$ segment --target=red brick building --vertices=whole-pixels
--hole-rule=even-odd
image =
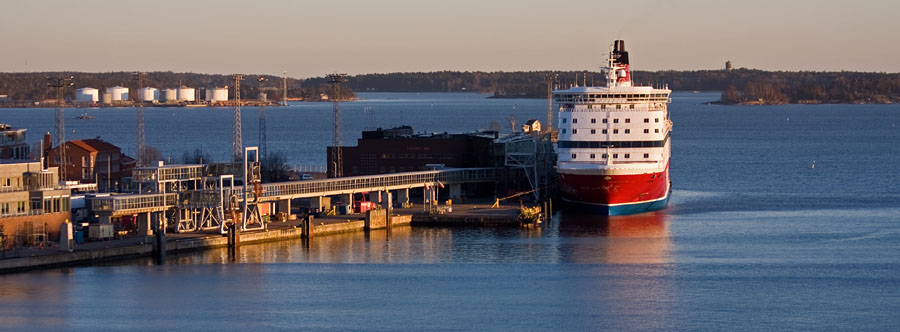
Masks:
[[[123,177],[131,176],[131,171],[135,166],[136,160],[121,153],[121,148],[98,138],[94,139],[65,141],[66,154],[68,162],[65,168],[64,180],[77,181],[81,183],[98,183],[99,189],[107,188],[107,184],[114,189]],[[60,146],[48,150],[46,159],[50,167],[57,167],[61,164],[59,156]],[[48,146],[49,135],[46,135],[44,145]]]

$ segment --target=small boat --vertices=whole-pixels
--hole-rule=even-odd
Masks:
[[[85,111],[84,113],[83,113],[77,117],[76,117],[77,119],[86,120],[91,119],[95,119],[95,116],[87,114]]]

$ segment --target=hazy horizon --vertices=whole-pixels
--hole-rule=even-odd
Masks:
[[[160,0],[149,4],[134,2],[45,0],[0,2],[0,43],[6,46],[0,54],[0,72],[72,71],[77,72],[161,71],[216,74],[259,73],[305,78],[341,71],[352,75],[380,73],[451,71],[565,71],[598,70],[613,39],[624,39],[635,70],[706,70],[723,68],[726,60],[731,60],[735,67],[779,71],[827,71],[900,72],[900,44],[895,32],[900,30],[900,21],[892,16],[900,10],[900,2],[869,1],[862,4],[837,1],[763,1],[739,3],[706,0],[613,2],[573,1],[561,4],[533,1],[390,1],[368,2],[344,1],[189,1]]]

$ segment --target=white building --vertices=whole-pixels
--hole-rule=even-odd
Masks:
[[[159,100],[159,90],[156,88],[148,87],[144,87],[139,90],[139,96],[140,100],[147,102],[152,102],[158,100]]]
[[[177,99],[179,100],[192,102],[195,101],[195,89],[193,88],[185,87],[183,86],[177,89]],[[226,99],[227,97],[227,92],[226,94]]]
[[[129,88],[118,86],[110,87],[106,88],[105,92],[110,95],[112,101],[120,101],[129,100]]]
[[[99,100],[99,90],[95,88],[86,87],[82,88],[76,90],[75,101],[82,102],[86,102],[97,103]]]

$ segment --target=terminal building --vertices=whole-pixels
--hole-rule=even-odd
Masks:
[[[1,161],[0,166],[0,238],[3,246],[41,245],[49,241],[58,241],[60,225],[71,218],[70,207],[70,190],[59,184],[58,170],[56,167],[44,168],[39,161]]]

